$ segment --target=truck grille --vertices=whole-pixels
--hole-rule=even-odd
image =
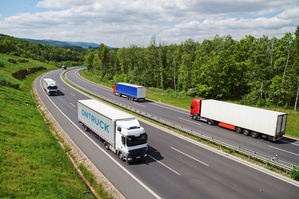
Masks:
[[[147,147],[143,147],[145,148],[142,148],[131,150],[130,149],[129,154],[135,156],[142,155],[146,153]]]

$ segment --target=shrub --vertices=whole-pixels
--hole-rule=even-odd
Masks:
[[[41,70],[45,70],[47,68],[41,67],[36,67],[34,68],[29,68],[21,70],[18,71],[12,74],[13,77],[19,80],[21,80],[25,79],[27,75],[34,73]]]
[[[0,67],[4,67],[4,63],[0,61]]]
[[[20,60],[16,60],[20,63],[25,63],[29,62],[29,60],[23,59],[18,59]]]
[[[0,83],[1,86],[11,87],[12,88],[19,89],[19,84],[13,84],[4,80],[3,79]]]
[[[12,59],[8,59],[8,62],[16,64],[18,62],[16,60]]]
[[[297,180],[295,181],[299,181],[299,168],[297,167],[293,167],[293,168],[290,173],[292,179]]]

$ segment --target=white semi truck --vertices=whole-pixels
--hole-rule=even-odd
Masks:
[[[216,124],[219,126],[233,130],[238,133],[242,133],[245,135],[250,135],[255,138],[262,136],[272,141],[279,140],[285,134],[287,118],[287,114],[285,113],[267,110],[253,107],[230,103],[214,100],[206,100],[196,99],[191,102],[190,116],[196,120],[198,119],[206,121],[210,124]]]
[[[78,100],[77,106],[78,108],[78,119],[79,123],[82,123],[85,130],[90,130],[96,134],[104,143],[105,148],[110,150],[116,154],[117,154],[120,159],[128,163],[145,160],[147,156],[147,135],[143,127],[141,127],[138,120],[134,116],[119,110],[110,106],[106,104],[93,99],[86,100]]]
[[[43,88],[48,95],[57,95],[58,93],[56,82],[52,79],[48,78],[44,78],[42,82],[42,84]]]

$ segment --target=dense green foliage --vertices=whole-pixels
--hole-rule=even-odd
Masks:
[[[36,43],[31,42],[0,34],[0,53],[12,54],[13,55],[29,58],[56,65],[68,65],[66,66],[80,65],[83,63],[85,54],[92,49],[86,49],[79,47],[59,47],[47,45]]]
[[[148,47],[138,47],[134,45],[127,48],[122,48],[115,50],[109,50],[106,46],[102,45],[97,52],[91,52],[85,56],[85,64],[88,70],[97,74],[99,78],[108,80],[129,82],[146,86],[165,89],[169,88],[185,94],[189,96],[198,96],[206,98],[223,99],[242,99],[244,103],[259,104],[273,104],[281,106],[290,105],[294,104],[299,83],[298,45],[299,33],[299,25],[294,37],[291,33],[286,33],[281,39],[264,37],[256,38],[252,36],[247,36],[239,41],[233,40],[231,36],[216,37],[212,40],[204,40],[201,44],[190,39],[179,45],[174,44],[168,45],[162,43],[156,44],[156,39],[153,37]]]
[[[295,167],[291,170],[290,174],[292,179],[299,181],[299,168]]]
[[[0,62],[4,64],[0,69],[0,82],[6,82],[6,85],[0,85],[0,182],[0,198],[84,198],[83,192],[87,190],[84,184],[76,174],[65,154],[50,132],[36,106],[31,94],[31,85],[35,77],[46,71],[37,72],[33,74],[28,74],[24,80],[15,79],[11,74],[26,68],[34,68],[42,66],[50,70],[57,68],[43,63],[29,59],[27,63],[11,63],[6,60],[11,59],[17,60],[19,57],[2,54],[0,54]],[[10,85],[21,85],[16,89],[11,87]]]

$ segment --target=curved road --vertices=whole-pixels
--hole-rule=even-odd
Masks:
[[[266,174],[232,160],[206,149],[198,144],[191,142],[168,133],[158,127],[157,128],[147,122],[140,122],[145,129],[148,135],[149,157],[146,162],[138,164],[128,165],[124,162],[120,161],[117,156],[105,150],[103,144],[95,138],[92,134],[84,132],[81,125],[78,124],[77,115],[77,100],[89,98],[66,84],[61,80],[60,76],[63,71],[58,70],[45,74],[36,81],[36,87],[41,100],[60,125],[92,162],[126,198],[238,198],[298,198],[299,193],[298,182],[297,186]],[[64,95],[48,97],[41,87],[41,79],[45,77],[56,79],[59,90]]]
[[[195,134],[203,134],[217,139],[229,144],[242,147],[265,155],[271,157],[277,156],[279,159],[295,165],[299,165],[299,141],[289,138],[284,137],[283,139],[275,143],[262,139],[256,139],[239,134],[229,130],[215,126],[209,125],[203,122],[192,120],[189,115],[189,111],[151,101],[141,102],[130,101],[124,98],[121,98],[112,94],[112,89],[98,85],[81,77],[77,72],[83,68],[79,68],[70,71],[66,73],[66,76],[69,81],[83,89],[97,96],[101,95],[113,100],[129,106],[141,111],[165,120],[172,123],[177,126],[182,126],[187,129],[191,130]]]

